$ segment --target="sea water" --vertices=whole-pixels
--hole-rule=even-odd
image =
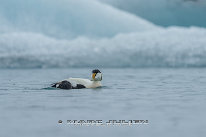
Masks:
[[[46,137],[67,136],[97,136],[103,137],[107,136],[120,137],[131,136],[159,137],[163,136],[172,137],[176,136],[199,137],[206,134],[206,81],[206,69],[202,68],[190,68],[186,69],[170,68],[146,68],[130,69],[126,68],[118,69],[101,69],[103,75],[102,88],[92,89],[83,89],[65,90],[50,88],[50,84],[57,81],[70,77],[90,78],[92,68],[66,68],[64,69],[0,69],[0,137],[7,137],[17,136],[26,137],[31,137],[42,136]],[[67,120],[102,120],[104,124],[108,120],[147,120],[148,123],[141,123],[134,125],[104,125],[100,126],[94,125],[90,126],[80,125],[72,125],[67,123]],[[62,123],[57,123],[60,119]]]

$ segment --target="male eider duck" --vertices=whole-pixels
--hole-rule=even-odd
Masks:
[[[100,87],[102,86],[100,81],[102,80],[102,73],[97,69],[96,69],[92,71],[92,78],[91,80],[87,79],[77,78],[72,78],[66,79],[62,81],[52,84],[52,87],[63,89],[74,89],[89,88],[95,88]]]

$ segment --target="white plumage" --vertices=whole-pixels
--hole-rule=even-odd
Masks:
[[[59,82],[53,84],[52,87],[64,89],[73,89],[88,88],[95,88],[100,87],[102,86],[101,82],[102,78],[102,73],[97,69],[96,69],[92,71],[92,78],[91,80],[87,79],[79,78],[69,78]]]
[[[88,79],[78,78],[70,78],[65,80],[69,81],[73,86],[76,86],[78,84],[84,85],[86,88],[94,88],[101,87],[102,86],[100,81],[93,81]]]

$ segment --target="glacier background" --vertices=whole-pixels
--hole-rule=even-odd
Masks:
[[[7,0],[9,1],[0,0],[0,68],[45,68],[68,67],[206,67],[206,38],[205,17],[203,13],[205,13],[205,1],[183,1],[177,0],[173,1],[169,0],[163,0],[153,1],[149,5],[148,1],[138,0],[133,3],[120,0],[113,0],[109,1],[105,0],[37,0]],[[170,17],[168,13],[172,13],[173,18],[167,19]],[[174,4],[181,1],[184,6],[178,4]],[[139,11],[143,10],[145,14],[142,15]],[[157,19],[150,18],[155,14]],[[174,9],[168,8],[168,3]],[[186,10],[190,12],[194,14],[187,14]],[[181,17],[182,21],[176,22]],[[147,8],[148,5],[155,8]],[[122,8],[125,4],[127,8]],[[183,19],[181,16],[187,16]],[[122,6],[115,5],[117,3]]]
[[[165,26],[187,26],[187,27],[191,26],[195,26],[206,27],[206,15],[205,17],[206,9],[206,0],[126,0],[128,1],[122,0],[99,0],[99,1],[107,3],[122,10],[129,12],[136,15],[144,18],[145,19],[158,25]]]

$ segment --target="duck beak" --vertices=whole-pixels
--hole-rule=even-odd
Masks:
[[[95,79],[96,73],[93,73],[92,76],[93,79]]]

